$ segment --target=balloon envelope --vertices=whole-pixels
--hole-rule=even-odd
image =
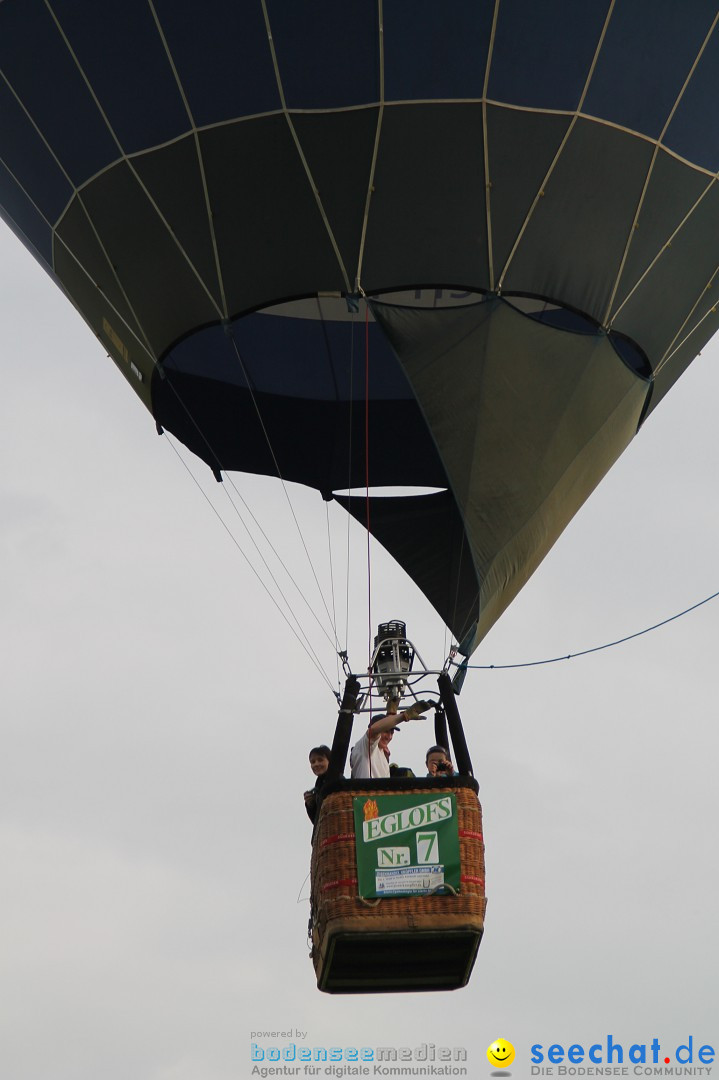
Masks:
[[[217,471],[234,468],[308,483],[365,522],[366,504],[343,492],[363,484],[435,487],[433,495],[370,500],[369,528],[409,572],[469,652],[481,640],[651,411],[718,326],[719,128],[712,120],[719,87],[718,4],[620,0],[413,3],[186,0],[4,0],[0,5],[0,205],[3,216],[67,293],[154,417]],[[365,327],[363,293],[373,298]]]

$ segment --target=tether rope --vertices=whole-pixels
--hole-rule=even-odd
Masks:
[[[658,629],[688,614],[718,597],[718,591],[685,609],[644,629],[607,643],[580,651],[550,658],[533,661],[502,664],[491,664],[481,665],[471,664],[463,665],[453,664],[457,667],[462,666],[474,670],[503,670],[546,665],[581,657],[620,645]]]

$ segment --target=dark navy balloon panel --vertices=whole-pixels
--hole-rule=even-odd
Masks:
[[[0,0],[0,214],[68,294],[155,419],[216,470],[230,469],[284,476],[312,486],[325,496],[365,484],[365,428],[372,486],[438,487],[437,495],[395,499],[375,514],[374,534],[393,552],[458,636],[485,634],[653,409],[718,327],[719,129],[713,119],[719,94],[719,0],[503,0],[495,3],[472,0],[204,0]],[[365,324],[365,296],[384,303]],[[402,515],[413,527],[399,538]]]
[[[3,204],[0,208],[0,217],[49,273],[53,274],[52,259],[52,234],[46,220],[6,168],[0,162],[0,180],[4,193]]]
[[[384,6],[385,99],[390,102],[414,100],[469,100],[482,98],[493,17],[493,4],[486,3],[438,4],[435,0],[400,0]]]
[[[192,126],[171,61],[150,5],[144,0],[124,0],[120,3],[99,3],[79,6],[74,0],[53,0],[52,7],[79,68],[91,87],[98,107],[123,153],[131,154],[178,137]],[[97,40],[105,42],[105,47],[98,49]]]
[[[34,127],[26,109],[6,82],[0,82],[0,115],[2,119],[3,157],[8,176],[33,204],[36,212],[45,219],[49,234],[55,223],[67,206],[73,194],[73,185],[42,133]]]
[[[608,13],[608,0],[554,0],[549,4],[537,3],[532,0],[513,0],[495,6],[497,16],[487,94],[490,100],[503,102],[514,106],[547,110],[577,110],[586,86]]]
[[[286,0],[267,0],[267,10],[286,104],[289,109],[322,109],[372,104],[380,99],[380,68],[378,48],[378,8],[364,0],[315,0],[310,4],[291,3]]]
[[[0,15],[0,69],[6,82],[25,113],[28,142],[34,143],[39,136],[71,183],[80,184],[118,157],[119,149],[86,80],[68,41],[47,6],[37,0],[20,3],[11,0],[2,4]]]
[[[608,24],[591,78],[582,111],[656,139],[660,137],[668,122],[710,30],[716,13],[716,6],[711,0],[685,5],[672,0],[657,0],[651,5],[626,3],[616,5]],[[687,18],[689,8],[693,17]]]
[[[261,2],[231,2],[224,0],[203,0],[202,5],[182,3],[177,0],[155,0],[154,6],[162,32],[195,124],[200,127],[268,113],[281,108],[281,100]]]
[[[716,122],[716,103],[719,98],[719,36],[715,29],[697,60],[696,66],[672,117],[664,141],[668,148],[685,160],[694,161],[712,173],[719,171],[719,126]]]

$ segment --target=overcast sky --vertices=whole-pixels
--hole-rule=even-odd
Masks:
[[[529,1048],[533,1043],[659,1042],[669,1054],[689,1037],[719,1047],[717,972],[717,656],[719,600],[643,638],[581,659],[533,668],[472,672],[460,699],[485,813],[488,907],[485,936],[469,988],[450,994],[335,998],[317,993],[306,943],[310,827],[302,807],[309,746],[332,738],[337,677],[332,648],[293,598],[331,681],[328,687],[258,584],[233,542],[154,423],[77,314],[7,230],[0,237],[2,376],[0,403],[0,628],[2,648],[0,1075],[4,1080],[243,1080],[251,1075],[251,1032],[301,1028],[309,1046],[442,1045],[467,1048],[472,1076],[489,1076],[485,1047],[500,1035],[517,1046],[514,1077],[529,1076]],[[719,353],[714,345],[698,358],[587,504],[473,659],[479,664],[521,662],[579,651],[648,627],[719,589],[719,437],[716,424]],[[442,625],[405,576],[373,546],[372,622],[401,617],[428,665],[440,666],[447,646]],[[236,487],[293,564],[292,574],[314,589],[281,487],[237,476]],[[365,667],[368,617],[362,536],[353,530],[349,646],[354,669]],[[325,509],[319,495],[292,488],[293,504],[324,575],[328,560]],[[418,769],[432,737],[431,721],[403,729],[393,743],[394,759]],[[248,547],[225,493],[200,463],[194,473],[243,546]],[[344,573],[337,564],[334,588],[342,638],[345,624]],[[340,512],[330,522],[337,552],[347,543]]]

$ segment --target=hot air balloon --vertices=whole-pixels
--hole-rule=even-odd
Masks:
[[[718,325],[719,134],[712,113],[719,81],[719,5],[698,0],[677,4],[645,0],[469,2],[210,0],[200,6],[181,0],[5,0],[0,5],[0,213],[67,294],[154,418],[220,475],[229,469],[280,477],[310,486],[360,520],[412,577],[469,656],[531,575],[573,516]],[[428,494],[367,499],[352,492],[369,485],[433,490]]]

